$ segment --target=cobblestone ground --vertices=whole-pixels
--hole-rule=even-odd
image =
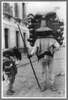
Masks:
[[[55,81],[57,89],[57,91],[52,91],[49,89],[45,90],[47,91],[42,92],[40,91],[35,78],[31,67],[28,60],[25,56],[23,58],[22,56],[22,61],[21,61],[19,66],[18,67],[18,75],[17,73],[16,78],[13,89],[14,89],[15,93],[11,96],[6,95],[6,90],[3,91],[3,97],[65,97],[65,48],[61,48],[59,52],[58,50],[55,54],[54,59],[54,72],[56,77],[56,81]],[[33,57],[32,59],[34,68],[39,81],[40,83],[41,81],[41,67],[37,60],[36,61],[36,57]]]

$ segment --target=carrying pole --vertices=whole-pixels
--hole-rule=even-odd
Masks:
[[[40,85],[37,77],[34,69],[32,63],[31,59],[27,57],[29,59],[33,72],[36,79],[38,85],[41,91],[41,86]],[[19,24],[18,26],[20,33],[21,36],[26,50],[27,55],[29,55],[28,52],[25,42],[20,29]]]

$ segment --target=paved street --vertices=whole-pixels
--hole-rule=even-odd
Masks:
[[[56,78],[56,86],[58,90],[56,91],[52,91],[49,89],[43,92],[40,92],[40,91],[35,78],[31,67],[29,61],[26,56],[23,55],[22,57],[22,61],[18,62],[21,63],[17,66],[18,68],[18,73],[16,77],[16,79],[14,85],[14,91],[15,91],[14,95],[10,96],[13,97],[65,97],[65,48],[61,48],[59,52],[58,50],[55,54],[54,59],[54,71]],[[37,59],[35,56],[31,58],[31,59],[33,63],[34,68],[39,81],[41,84],[41,67],[37,60]],[[8,97],[6,94],[5,90],[3,94],[4,97]]]

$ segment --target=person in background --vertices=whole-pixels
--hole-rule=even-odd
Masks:
[[[9,59],[6,55],[6,57],[3,57],[3,73],[4,71],[3,77],[3,81],[5,81],[10,82],[8,84],[8,88],[7,93],[8,95],[12,95],[14,93],[13,89],[13,85],[15,80],[15,77],[17,73],[17,68],[14,61],[10,58]]]
[[[9,50],[3,51],[3,81],[6,81],[7,85],[8,84],[7,95],[13,95],[14,93],[13,89],[13,85],[15,81],[15,77],[17,73],[17,65],[16,61],[19,60],[21,60],[21,53],[16,49],[18,48],[14,47],[13,50]],[[8,82],[9,83],[7,83],[7,82]]]

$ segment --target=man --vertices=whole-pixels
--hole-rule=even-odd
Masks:
[[[53,71],[53,58],[55,51],[59,49],[59,43],[54,39],[52,35],[46,36],[47,35],[43,36],[45,35],[41,36],[43,35],[40,36],[38,37],[32,50],[29,56],[28,54],[28,57],[30,57],[34,54],[36,53],[37,56],[40,63],[42,67],[42,76],[43,90],[47,90],[45,89],[48,88],[52,86],[55,80],[54,74]],[[44,32],[45,33],[49,31],[49,32],[52,31],[51,29],[46,26],[46,22],[43,18],[43,20],[41,20],[41,27],[38,29],[36,29],[37,32],[41,32],[41,34]]]

